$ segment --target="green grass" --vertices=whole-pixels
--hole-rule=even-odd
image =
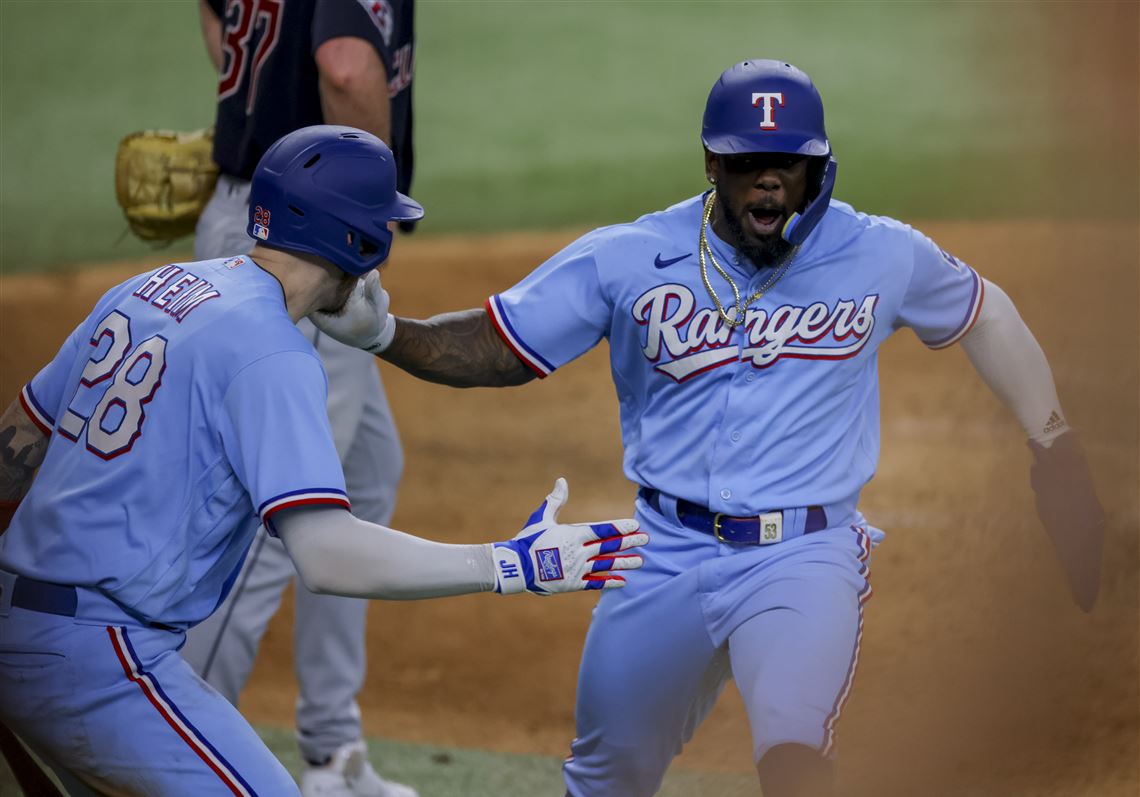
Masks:
[[[562,795],[565,789],[561,776],[561,760],[553,758],[409,744],[372,738],[369,742],[370,757],[377,770],[390,779],[414,785],[424,797],[502,797],[506,795]],[[753,797],[759,790],[752,775],[709,773],[676,770],[669,773],[658,797]],[[299,777],[302,765],[293,733],[287,730],[260,728],[259,732],[270,748],[295,777]],[[0,757],[0,795],[19,794],[10,773]]]
[[[908,218],[1034,216],[1077,208],[1097,212],[1132,202],[1129,181],[1114,180],[1111,195],[1077,203],[1071,183],[1064,191],[1050,188],[1061,146],[1057,132],[1058,101],[1046,69],[1057,34],[1048,26],[1047,4],[933,3],[593,2],[586,1],[421,0],[417,10],[418,46],[415,90],[417,163],[414,192],[429,211],[421,233],[579,226],[631,219],[702,190],[703,170],[698,136],[704,98],[722,68],[748,57],[783,57],[810,71],[822,91],[841,172],[836,195],[870,211]],[[212,121],[214,79],[200,39],[194,0],[0,0],[0,272],[65,267],[69,262],[138,256],[151,249],[128,237],[113,198],[113,153],[120,136],[144,127],[197,128]]]
[[[372,738],[369,742],[370,757],[374,765],[385,777],[415,786],[424,797],[503,797],[507,795],[561,796],[566,791],[561,775],[561,759],[530,755],[507,754],[403,743]],[[754,797],[759,791],[755,777],[750,775],[707,773],[677,770],[668,774],[658,797]],[[259,732],[268,745],[295,777],[299,776],[301,764],[292,732],[262,728]]]

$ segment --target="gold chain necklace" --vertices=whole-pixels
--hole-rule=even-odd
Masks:
[[[707,241],[705,229],[709,226],[716,195],[715,188],[709,194],[704,206],[703,216],[699,239],[699,257],[700,271],[703,283],[724,322],[734,328],[744,323],[744,310],[776,284],[792,264],[799,250],[798,246],[793,249],[790,254],[762,286],[743,303],[737,285],[728,273],[717,261]],[[726,312],[708,277],[706,262],[706,255],[719,275],[727,281],[733,291],[734,305],[731,315]]]

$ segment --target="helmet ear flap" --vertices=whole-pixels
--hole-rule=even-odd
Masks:
[[[781,234],[784,239],[793,245],[800,245],[824,216],[829,206],[837,174],[838,165],[833,156],[824,159],[824,168],[817,195],[808,202],[801,213],[795,213],[786,221]]]
[[[819,156],[809,158],[806,180],[807,188],[806,201],[810,202],[816,199],[823,188],[823,184],[829,161],[829,156]]]

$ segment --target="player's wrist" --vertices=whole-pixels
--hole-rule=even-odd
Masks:
[[[366,351],[378,355],[385,351],[391,344],[395,336],[396,328],[396,318],[391,313],[387,313],[380,325],[380,330],[377,336],[372,343],[364,347]]]
[[[502,595],[515,594],[527,591],[528,585],[533,583],[533,570],[528,553],[517,539],[508,541],[493,543],[491,552],[495,581],[494,591]]]

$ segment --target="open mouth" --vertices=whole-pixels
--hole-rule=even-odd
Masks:
[[[769,235],[778,232],[783,222],[784,216],[782,210],[771,208],[753,208],[747,213],[746,217],[753,232],[758,235]]]

